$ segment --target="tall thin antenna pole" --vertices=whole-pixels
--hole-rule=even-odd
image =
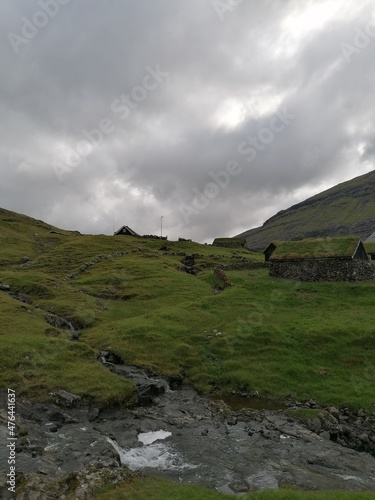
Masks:
[[[162,237],[162,230],[163,216],[161,216],[161,239]]]

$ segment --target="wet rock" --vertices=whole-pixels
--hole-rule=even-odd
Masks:
[[[90,407],[88,411],[88,421],[91,422],[92,422],[98,418],[100,412],[98,408],[92,407]]]
[[[348,438],[350,438],[352,435],[352,431],[351,427],[344,425],[341,426],[341,431],[344,436]]]
[[[306,406],[310,407],[311,408],[318,408],[319,406],[314,400],[310,399],[306,404]]]
[[[65,421],[65,417],[63,413],[58,411],[52,411],[54,410],[47,412],[47,415],[50,421],[53,422],[64,423]]]
[[[31,304],[33,303],[32,299],[25,295],[17,292],[10,292],[9,295],[13,298],[26,304]]]
[[[248,491],[249,489],[248,484],[243,482],[237,483],[237,482],[235,483],[231,483],[229,486],[232,491],[236,494],[244,493]]]
[[[237,424],[238,420],[237,417],[233,416],[232,416],[227,419],[227,425],[233,426]]]
[[[46,315],[45,313],[45,321],[52,326],[56,328],[73,330],[74,328],[72,324],[69,320],[66,319],[51,313],[47,313]]]
[[[56,399],[56,405],[71,408],[78,406],[81,400],[81,396],[75,395],[64,390],[58,390],[54,392]]]
[[[330,433],[328,431],[324,431],[320,433],[320,436],[324,439],[330,440]]]
[[[272,470],[265,470],[263,469],[253,473],[246,477],[246,481],[248,485],[250,490],[267,490],[278,489],[279,485],[278,481]]]
[[[102,363],[109,363],[117,365],[122,365],[124,364],[123,360],[119,356],[112,352],[108,351],[101,351],[99,355],[99,358]]]
[[[332,412],[321,410],[319,413],[319,419],[321,424],[321,428],[326,431],[328,431],[333,428],[337,428],[338,424],[338,420],[334,415]]]
[[[169,385],[170,389],[172,390],[176,390],[181,387],[184,379],[183,375],[179,374],[175,375],[172,375],[167,378]]]
[[[220,411],[218,402],[209,402],[190,388],[183,386],[178,391],[167,390],[150,406],[138,406],[125,410],[102,410],[93,423],[89,422],[90,407],[83,407],[62,409],[54,405],[26,403],[20,399],[18,409],[20,427],[27,429],[27,438],[17,456],[18,474],[29,474],[31,479],[38,471],[48,475],[38,476],[47,491],[47,481],[59,479],[70,472],[77,489],[93,484],[86,475],[98,478],[97,474],[107,475],[109,471],[125,470],[118,466],[119,454],[108,441],[109,436],[125,452],[137,453],[148,448],[137,439],[140,432],[163,431],[172,434],[165,440],[156,442],[157,458],[173,455],[173,468],[164,463],[160,468],[147,468],[142,472],[159,475],[174,480],[200,484],[233,493],[242,493],[248,490],[277,488],[285,485],[310,490],[334,489],[358,491],[364,489],[375,491],[375,458],[366,453],[359,453],[337,443],[349,439],[345,427],[353,429],[352,421],[341,425],[328,411],[320,410],[319,414],[327,414],[326,421],[332,425],[332,433],[336,431],[337,444],[322,437],[330,432],[322,428],[320,436],[295,420],[291,421],[280,411],[233,412],[225,404],[225,413]],[[363,447],[375,444],[371,439],[371,426],[366,431],[362,426],[355,439]],[[124,376],[145,378],[154,383],[154,378],[133,367],[124,367]],[[0,471],[8,458],[0,445]],[[369,444],[365,445],[357,436],[367,433]],[[0,426],[0,436],[7,436],[7,429],[3,422]],[[58,426],[57,432],[50,432],[46,422]],[[74,418],[79,422],[69,424],[67,416]],[[237,419],[236,425],[228,425],[228,419]],[[95,498],[92,490],[87,500]],[[91,472],[86,468],[92,465]],[[107,477],[106,482],[113,482]]]
[[[340,411],[335,407],[330,407],[326,410],[336,419],[339,420],[340,416]]]
[[[221,485],[223,486],[216,487],[216,491],[217,491],[220,493],[227,495],[234,495],[236,494],[231,488],[229,484],[224,484],[226,485]]]
[[[307,425],[309,429],[317,434],[321,431],[322,427],[321,422],[319,418],[313,418],[315,419],[310,419],[307,421]]]
[[[359,440],[364,444],[369,444],[369,438],[368,434],[364,432],[365,433],[360,434],[358,437]]]
[[[66,498],[74,498],[76,500],[91,500],[96,497],[96,492],[104,485],[109,483],[114,485],[128,481],[133,475],[130,471],[125,468],[120,468],[115,465],[107,467],[102,463],[102,467],[96,467],[96,463],[92,463],[79,471],[75,471],[63,477],[60,481],[56,481],[55,477],[51,477],[44,475],[33,475],[29,474],[25,475],[23,479],[24,485],[17,492],[17,500],[54,500]]]
[[[169,389],[168,382],[164,379],[148,376],[145,371],[136,367],[122,364],[115,364],[104,362],[109,364],[109,369],[114,373],[133,381],[136,386],[138,403],[140,405],[147,405],[151,404],[155,401]],[[101,352],[100,359],[108,359],[108,356],[104,357]]]

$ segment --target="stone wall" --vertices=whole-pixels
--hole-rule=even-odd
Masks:
[[[244,270],[248,269],[249,270],[261,269],[270,267],[269,266],[269,262],[259,262],[251,261],[246,259],[236,263],[230,264],[224,264],[220,265],[221,268],[226,271]]]
[[[374,269],[370,263],[366,261],[355,260],[323,259],[307,260],[295,261],[279,261],[275,260],[270,262],[270,275],[277,277],[291,279],[295,279],[303,281],[364,281],[374,279],[375,275]]]
[[[243,238],[216,238],[213,242],[213,246],[219,247],[230,248],[238,248],[245,247],[247,241]]]

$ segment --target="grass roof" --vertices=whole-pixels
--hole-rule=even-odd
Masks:
[[[217,239],[216,237],[214,241],[222,241],[227,242],[236,241],[240,241],[244,242],[245,240],[245,238],[241,237],[218,237]]]
[[[275,242],[276,248],[271,256],[271,260],[280,260],[287,259],[291,260],[298,259],[338,258],[348,258],[352,257],[356,250],[359,240],[357,237],[346,237],[344,238],[322,238],[306,239],[298,241],[281,241]]]
[[[372,242],[368,243],[364,243],[365,248],[367,253],[375,253],[375,242]]]

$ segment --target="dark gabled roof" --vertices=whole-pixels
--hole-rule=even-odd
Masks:
[[[276,247],[269,260],[290,260],[311,259],[334,258],[352,258],[355,254],[359,245],[362,245],[361,241],[356,237],[347,237],[343,238],[319,238],[307,239],[296,241],[280,241],[276,243]]]
[[[272,251],[272,249],[275,249],[280,242],[278,241],[272,241],[274,242],[270,242],[264,250],[263,253],[264,254],[269,253],[267,252]]]
[[[114,235],[120,235],[126,233],[132,236],[140,237],[138,236],[141,236],[134,231],[128,226],[122,226],[119,230],[114,233]]]

